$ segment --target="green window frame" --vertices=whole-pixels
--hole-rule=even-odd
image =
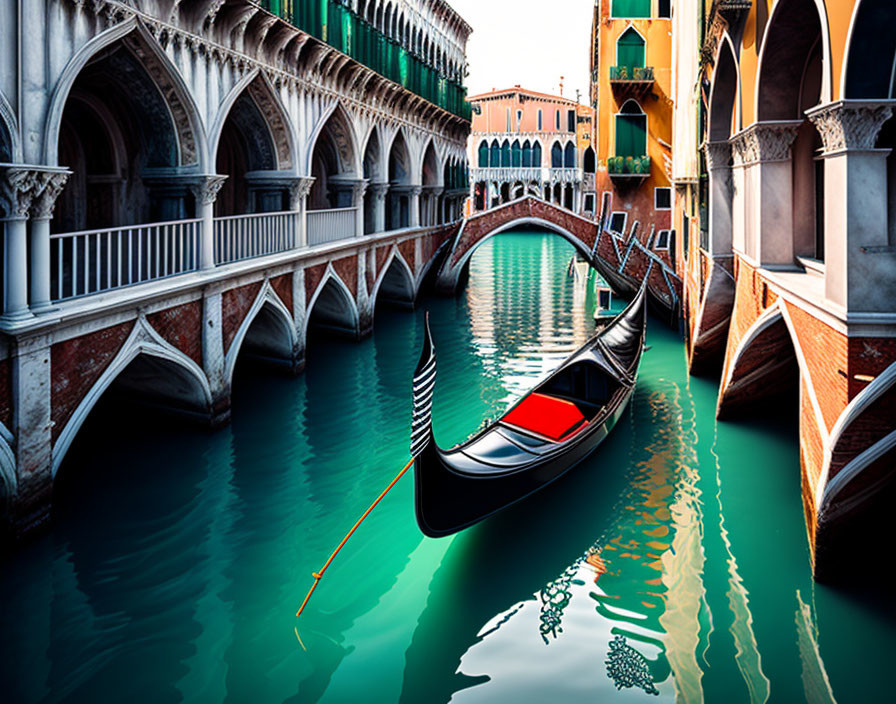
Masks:
[[[645,42],[643,38],[634,28],[630,27],[619,38],[617,42],[617,66],[621,66],[627,67],[629,77],[633,76],[633,68],[645,67]]]
[[[611,16],[615,18],[649,18],[651,15],[651,0],[612,0],[611,12]]]
[[[629,114],[621,113],[616,115],[615,121],[616,133],[616,156],[629,157],[640,157],[647,154],[646,137],[646,115],[642,113],[636,114]]]

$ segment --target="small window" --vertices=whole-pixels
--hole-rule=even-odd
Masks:
[[[657,9],[657,18],[671,18],[671,0],[658,0]]]
[[[654,249],[659,250],[668,250],[669,246],[669,238],[670,230],[660,230],[657,234],[654,246]]]
[[[594,213],[595,195],[590,193],[585,195],[585,201],[584,208],[585,212]]]
[[[612,212],[608,229],[612,232],[619,234],[624,234],[625,228],[627,221],[627,213],[619,211]]]
[[[556,130],[560,130],[560,120],[561,122],[560,110],[556,110],[555,113],[555,128]]]
[[[576,115],[575,110],[568,110],[567,115],[567,131],[574,133],[576,130]]]
[[[516,115],[516,131],[519,131],[520,129],[522,117],[522,112],[521,110],[517,110]]]
[[[537,128],[540,132],[543,128],[543,113],[541,109],[539,109],[537,113]]]
[[[655,209],[660,210],[666,210],[671,209],[671,188],[665,187],[657,187],[655,190]]]
[[[506,127],[505,131],[508,132],[512,131],[511,130],[511,109],[507,107],[506,112]]]

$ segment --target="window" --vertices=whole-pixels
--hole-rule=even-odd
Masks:
[[[584,210],[587,212],[594,213],[595,195],[590,193],[585,195],[585,199]]]
[[[519,168],[522,164],[522,152],[520,142],[516,139],[511,146],[511,155],[512,167]]]
[[[589,146],[585,151],[583,161],[583,168],[586,173],[595,173],[596,169],[596,159],[594,150]]]
[[[551,168],[563,168],[563,150],[559,142],[554,142],[551,149]]]
[[[505,131],[510,133],[511,129],[511,110],[510,108],[506,108],[506,127]]]
[[[479,146],[478,155],[478,164],[480,168],[488,168],[489,153],[489,149],[487,144],[484,140]]]
[[[610,221],[608,229],[612,232],[619,234],[624,234],[625,228],[627,221],[627,213],[619,211],[611,213]]]
[[[671,209],[671,188],[665,187],[657,187],[655,190],[655,209],[660,210],[666,210]]]
[[[491,143],[490,152],[490,168],[500,167],[500,147],[496,139]]]
[[[647,154],[646,141],[646,133],[647,127],[646,116],[641,110],[640,106],[633,100],[629,100],[623,105],[621,112],[616,115],[616,156],[624,156],[641,157]]]
[[[684,213],[683,218],[683,251],[684,259],[687,260],[688,258],[689,236],[690,228],[690,219],[688,215]]]
[[[671,0],[658,0],[657,11],[657,17],[662,18],[671,18]]]
[[[572,142],[568,142],[564,150],[564,168],[575,168],[576,164],[576,160],[575,147]]]
[[[659,250],[668,250],[669,246],[669,238],[670,230],[660,230],[657,234],[654,246],[654,249]]]
[[[651,0],[612,0],[611,15],[615,18],[649,18],[651,9]]]
[[[567,131],[575,133],[576,129],[576,115],[575,110],[567,110]]]
[[[527,139],[522,146],[522,167],[526,168],[533,166],[532,159],[532,150],[530,142]]]
[[[556,130],[560,130],[560,121],[561,119],[560,114],[560,110],[556,110],[555,113],[555,128]]]
[[[540,132],[543,128],[543,113],[541,109],[540,108],[537,112],[537,128]]]
[[[542,151],[540,143],[536,141],[533,143],[532,150],[532,167],[542,167]]]
[[[501,146],[501,161],[500,166],[506,168],[511,167],[511,155],[510,144],[508,140],[505,140]]]
[[[522,112],[521,110],[517,110],[516,115],[516,131],[519,131],[520,129],[522,117]]]
[[[634,68],[639,68],[645,66],[645,42],[641,35],[631,26],[619,38],[616,45],[617,61],[617,66],[626,68],[626,75],[630,78],[634,77]]]

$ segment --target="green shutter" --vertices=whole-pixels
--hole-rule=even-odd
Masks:
[[[633,67],[643,67],[645,63],[645,46],[644,41],[638,33],[632,29],[629,29],[620,37],[617,43],[617,66],[624,66],[628,68],[628,77],[633,77]]]
[[[650,18],[651,0],[612,0],[612,6],[611,13],[613,18]]]
[[[626,156],[639,157],[646,154],[646,116],[642,114],[638,115],[631,115],[621,114],[616,116],[616,156]]]

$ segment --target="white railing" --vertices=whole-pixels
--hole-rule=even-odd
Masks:
[[[292,211],[251,214],[214,218],[215,264],[222,264],[272,254],[289,250],[296,246],[297,226],[297,213]]]
[[[175,275],[197,269],[199,264],[199,243],[201,219],[185,220],[65,233],[51,234],[51,296],[57,301],[78,297]]]
[[[356,233],[356,208],[341,208],[325,210],[311,210],[307,212],[308,244],[312,246],[354,237]]]

